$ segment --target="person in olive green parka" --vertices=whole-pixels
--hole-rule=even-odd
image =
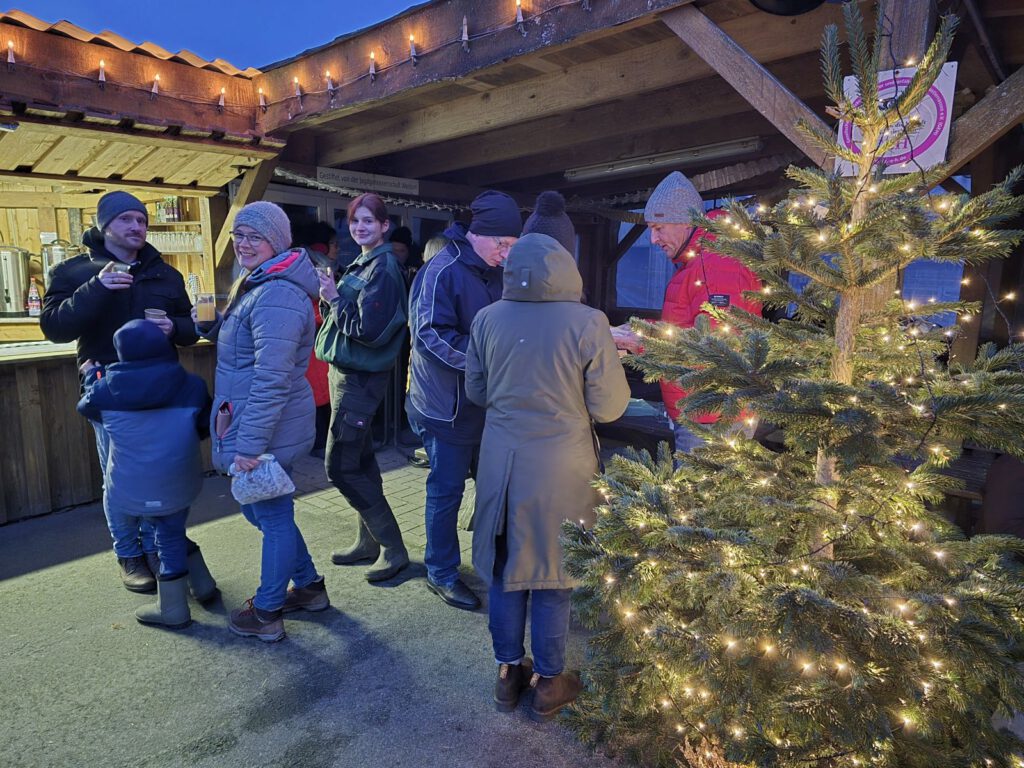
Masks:
[[[513,246],[505,268],[502,300],[480,311],[473,324],[467,356],[466,392],[471,401],[487,408],[477,479],[473,564],[489,586],[490,629],[500,673],[494,699],[500,711],[512,709],[528,683],[536,686],[531,718],[546,720],[579,693],[579,677],[563,670],[569,618],[569,599],[574,582],[565,570],[560,539],[563,520],[593,524],[600,500],[592,484],[600,464],[591,421],[608,422],[621,416],[629,401],[629,388],[604,314],[581,303],[582,281],[572,256],[557,240],[544,234],[527,234]],[[531,601],[531,635],[536,674],[523,646],[528,597]]]

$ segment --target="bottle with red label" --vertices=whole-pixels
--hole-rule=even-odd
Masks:
[[[30,277],[30,284],[27,296],[26,307],[29,317],[37,317],[41,316],[41,296],[36,281],[35,277]]]

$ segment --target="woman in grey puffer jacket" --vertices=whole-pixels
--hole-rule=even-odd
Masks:
[[[314,436],[314,405],[311,388],[305,376],[315,332],[310,299],[318,294],[318,283],[313,265],[303,249],[288,250],[291,240],[290,224],[284,211],[270,202],[256,202],[241,208],[234,221],[232,235],[237,260],[244,270],[232,290],[227,310],[210,328],[198,327],[202,335],[218,343],[212,429],[214,465],[222,471],[247,472],[259,466],[261,454],[270,453],[289,472],[295,459],[310,452]],[[322,577],[318,574],[294,519],[294,502],[290,494],[241,506],[242,514],[263,534],[261,583],[254,597],[230,616],[229,629],[236,634],[273,642],[285,637],[282,613],[302,609],[315,612],[330,606]]]

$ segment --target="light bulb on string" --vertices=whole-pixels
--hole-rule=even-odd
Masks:
[[[97,82],[100,89],[104,89],[106,81],[105,68],[105,62],[102,58],[99,62],[99,68]]]
[[[16,62],[15,58],[14,47],[14,41],[9,39],[7,46],[8,46],[7,57],[7,63],[9,71],[13,71]]]
[[[414,34],[410,33],[409,38],[410,59],[414,67],[418,64],[418,55],[415,43]]]
[[[370,62],[369,63],[369,69],[368,73],[370,77],[371,82],[375,81],[377,75],[375,61],[375,54],[372,50],[369,55]]]
[[[259,88],[258,90],[259,106],[262,112],[266,113],[268,106],[265,98],[263,89]]]
[[[226,91],[225,87],[221,87],[219,95],[217,104],[218,112],[223,113],[225,106],[225,95]]]
[[[524,37],[527,35],[521,3],[521,0],[516,0],[516,5],[515,24],[517,29]]]
[[[464,15],[462,22],[461,41],[463,49],[467,54],[470,50],[470,42],[468,30],[468,17]]]
[[[156,74],[154,77],[150,93],[150,100],[155,99],[159,93],[160,75]]]

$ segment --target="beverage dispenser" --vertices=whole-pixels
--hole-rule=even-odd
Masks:
[[[16,246],[0,245],[0,316],[15,317],[27,315],[25,305],[28,288],[28,268],[29,252]]]
[[[50,270],[59,263],[78,254],[80,249],[65,240],[58,239],[42,246],[42,267],[44,284],[45,288],[49,289],[50,279]]]

